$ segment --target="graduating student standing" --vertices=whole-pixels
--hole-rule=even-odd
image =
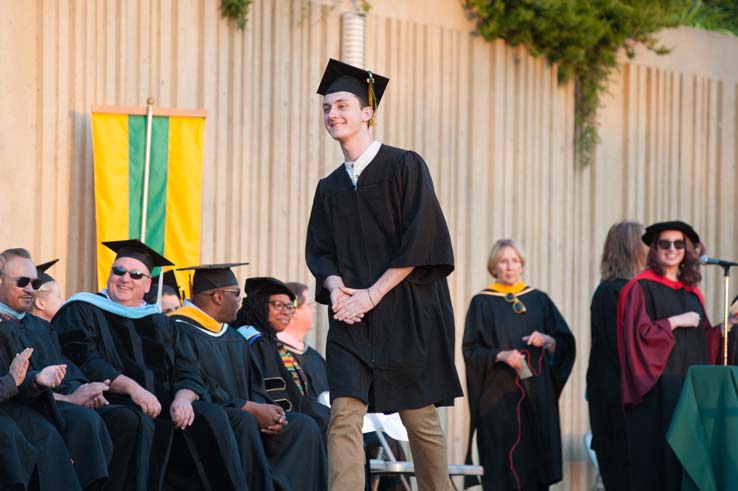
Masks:
[[[323,96],[323,120],[329,135],[339,143],[346,161],[317,185],[308,228],[306,250],[307,263],[317,281],[316,300],[332,307],[326,350],[332,407],[328,443],[331,490],[356,490],[364,489],[362,423],[366,411],[399,412],[408,432],[419,489],[437,491],[448,489],[446,442],[435,406],[451,405],[462,393],[454,363],[454,320],[446,278],[455,268],[449,232],[426,165],[418,153],[384,145],[372,139],[369,129],[389,79],[330,59],[317,92]]]

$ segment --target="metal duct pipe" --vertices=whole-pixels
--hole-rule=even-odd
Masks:
[[[365,63],[366,33],[366,16],[363,12],[355,11],[347,11],[341,14],[341,43],[340,58],[344,62],[364,69]]]

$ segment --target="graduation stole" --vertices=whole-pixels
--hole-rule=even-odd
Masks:
[[[481,293],[497,296],[505,296],[510,293],[517,295],[521,295],[529,292],[533,290],[533,288],[529,287],[521,281],[519,281],[514,285],[507,285],[497,282],[495,282],[487,286]]]
[[[280,342],[278,342],[278,349],[281,361],[292,377],[294,382],[301,394],[304,395],[307,391],[307,384],[303,382],[301,375],[302,369],[292,353]]]
[[[19,321],[25,317],[26,312],[17,312],[9,307],[3,303],[0,303],[0,314],[3,314],[9,318]]]
[[[156,305],[148,305],[137,307],[124,306],[115,302],[104,296],[85,292],[81,292],[74,295],[63,304],[66,305],[72,302],[79,301],[90,304],[115,315],[130,319],[139,319],[153,314],[160,313]]]
[[[204,329],[210,332],[216,333],[216,334],[221,332],[224,326],[202,310],[194,306],[186,305],[169,314],[169,316],[179,316],[186,317],[192,320]]]

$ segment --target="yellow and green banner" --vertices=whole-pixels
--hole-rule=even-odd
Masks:
[[[193,111],[154,109],[151,121],[147,200],[144,208],[144,182],[147,140],[147,123],[146,108],[101,107],[95,105],[91,111],[98,254],[98,286],[103,288],[115,254],[99,243],[106,241],[143,238],[144,242],[179,266],[199,264],[201,218],[202,177],[205,119],[205,111]],[[186,275],[177,272],[180,285],[187,285]]]

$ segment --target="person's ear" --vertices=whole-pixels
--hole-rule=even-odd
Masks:
[[[362,109],[362,122],[366,122],[370,121],[373,115],[373,110],[371,106],[367,106],[363,108]]]
[[[44,300],[46,299],[41,296],[37,296],[33,301],[33,305],[37,310],[42,311],[44,310],[46,301]]]

